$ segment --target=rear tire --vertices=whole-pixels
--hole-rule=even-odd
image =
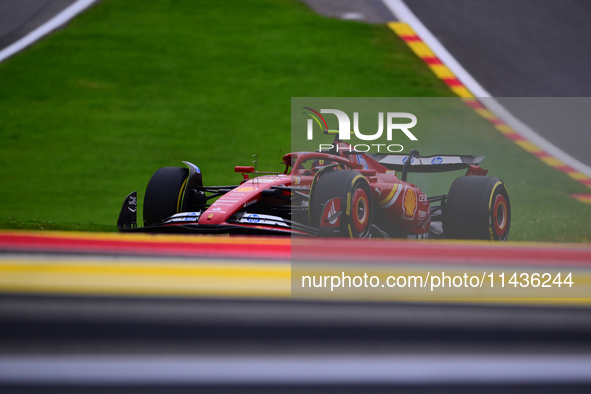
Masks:
[[[164,167],[156,171],[151,178],[147,186],[144,201],[143,216],[144,226],[148,226],[160,223],[168,217],[181,211],[182,198],[189,172],[188,168],[172,167]]]
[[[310,224],[319,228],[319,236],[339,236],[353,238],[368,238],[371,232],[373,216],[373,200],[369,185],[365,177],[358,172],[349,170],[337,170],[322,173],[315,182],[311,190],[310,205]],[[335,207],[336,211],[341,211],[339,218],[339,226],[335,227],[322,222],[322,218],[325,207],[333,198],[340,198],[340,205]]]
[[[509,197],[505,185],[500,179],[486,176],[467,176],[456,179],[451,185],[445,206],[443,225],[444,234],[447,238],[466,239],[498,240],[503,241],[507,240],[510,228],[511,210]]]

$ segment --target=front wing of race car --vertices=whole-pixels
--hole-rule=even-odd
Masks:
[[[203,212],[184,212],[175,214],[166,219],[161,223],[143,227],[137,227],[137,192],[133,192],[127,196],[124,202],[116,225],[121,232],[176,233],[232,234],[283,235],[290,235],[294,233],[304,235],[315,235],[318,230],[311,227],[302,225],[277,216],[265,214],[244,212],[238,212],[225,223],[208,225],[198,223]]]

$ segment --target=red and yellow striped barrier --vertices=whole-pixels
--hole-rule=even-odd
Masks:
[[[480,115],[492,124],[495,128],[522,148],[528,152],[534,155],[548,165],[566,174],[573,179],[591,189],[591,177],[574,169],[542,149],[516,132],[514,129],[482,105],[469,90],[435,54],[407,23],[399,22],[391,22],[388,25],[399,37],[405,41],[414,53],[424,61],[437,77],[447,84],[454,93],[463,98],[464,102],[472,108]],[[591,204],[591,195],[573,195],[574,198],[584,203]]]
[[[0,251],[23,252],[101,254],[126,255],[195,257],[204,258],[230,258],[248,260],[289,260],[291,256],[291,242],[289,237],[219,236],[195,235],[141,234],[97,233],[53,232],[2,231],[0,235]]]
[[[346,299],[371,300],[416,300],[481,303],[587,305],[591,304],[591,246],[583,244],[499,243],[472,241],[452,241],[362,240],[302,238],[153,235],[139,234],[0,231],[0,294],[29,294],[151,297],[284,298],[335,299],[332,289],[325,287],[317,290],[300,287],[303,276],[326,277],[334,275],[377,275],[385,281],[388,276],[428,277],[430,273],[434,275],[466,275],[487,278],[488,289],[476,288],[469,295],[464,287],[434,291],[428,288],[399,289],[383,286],[376,289],[350,289],[337,296]],[[572,288],[528,289],[530,293],[498,285],[500,274],[506,271],[508,280],[513,272],[523,273],[569,277],[575,284]]]

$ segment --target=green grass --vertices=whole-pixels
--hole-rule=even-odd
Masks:
[[[252,154],[258,153],[260,168],[276,169],[280,156],[290,150],[290,97],[442,97],[453,95],[387,27],[322,18],[296,0],[212,1],[173,0],[153,2],[104,0],[62,29],[0,65],[0,228],[13,228],[112,231],[125,194],[138,189],[140,201],[151,174],[162,166],[180,166],[183,159],[193,162],[203,170],[205,184],[234,184],[242,178],[233,172],[234,165],[250,165]],[[586,192],[583,187],[520,150],[466,108],[456,109],[478,126],[477,134],[460,127],[455,135],[426,137],[437,151],[450,150],[461,153],[479,153],[485,146],[489,155],[485,164],[507,182],[514,203],[512,240],[588,241],[591,237],[591,208],[569,198],[567,193]]]
[[[241,179],[232,166],[250,164],[252,153],[258,153],[260,168],[275,168],[280,154],[289,151],[289,106],[292,95],[442,95],[449,94],[386,27],[324,19],[295,1],[273,0],[245,2],[229,1],[110,1],[106,0],[75,19],[69,26],[0,65],[0,178],[4,184],[0,191],[0,222],[9,223],[9,216],[23,220],[50,220],[69,229],[69,223],[114,224],[123,198],[129,191],[138,190],[141,198],[149,177],[158,167],[182,165],[180,160],[188,160],[200,165],[207,184],[232,184]]]
[[[0,224],[0,230],[16,230],[39,231],[60,231],[64,230],[73,231],[96,232],[109,232],[114,230],[112,224],[108,225],[75,223],[60,224],[50,221],[31,219],[33,220],[20,220],[10,217],[6,221]]]

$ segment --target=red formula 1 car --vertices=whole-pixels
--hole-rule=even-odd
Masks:
[[[256,234],[294,234],[331,237],[336,236],[356,238],[448,238],[506,240],[509,232],[511,207],[508,194],[503,182],[497,178],[485,176],[488,171],[478,166],[485,156],[440,155],[422,157],[413,149],[408,155],[392,154],[353,153],[349,144],[335,140],[330,151],[289,153],[283,157],[284,173],[264,173],[256,171],[254,167],[235,167],[236,172],[242,173],[244,179],[238,186],[203,186],[201,170],[193,163],[185,162],[187,168],[167,167],[157,170],[147,185],[143,209],[144,227],[138,228],[136,224],[137,193],[133,192],[125,199],[118,221],[119,231]],[[466,176],[459,177],[452,183],[448,194],[428,197],[416,186],[406,181],[408,172],[439,172],[466,169]]]

